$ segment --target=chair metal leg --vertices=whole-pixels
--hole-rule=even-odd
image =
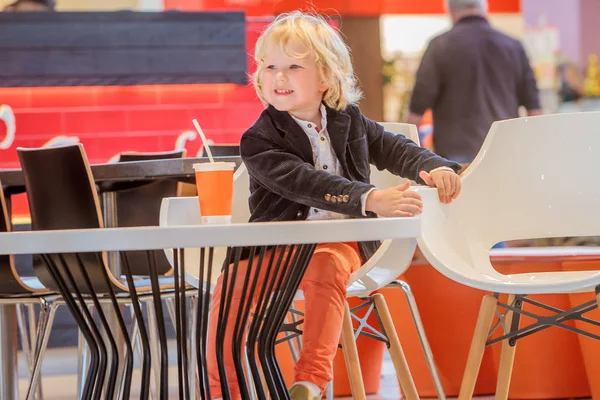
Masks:
[[[30,377],[33,370],[37,348],[37,327],[35,315],[35,304],[27,304],[29,325],[25,321],[25,314],[24,312],[25,304],[17,304],[16,306],[18,330],[19,332],[23,351],[29,365],[29,371]],[[39,400],[43,400],[41,381],[41,376],[37,383],[37,390],[35,398]]]
[[[161,294],[158,278],[158,276],[155,257],[150,252],[146,252],[148,261],[154,309],[156,313],[156,317],[158,330],[158,335],[160,347],[160,371],[159,394],[159,399],[164,399],[168,398],[168,392],[169,388],[168,379],[168,352],[166,332],[164,321],[165,321],[163,314]]]
[[[444,400],[446,399],[444,390],[436,367],[432,351],[430,347],[417,305],[416,301],[409,285],[403,281],[396,281],[391,283],[388,287],[400,287],[405,295],[418,335],[425,357],[436,392],[439,400]]]
[[[271,396],[280,396],[285,399],[289,398],[289,394],[275,355],[275,348],[277,335],[295,296],[303,276],[314,251],[316,245],[304,245],[302,246],[292,246],[289,254],[293,254],[292,260],[286,263],[286,267],[284,271],[288,271],[280,287],[281,294],[274,302],[274,312],[272,320],[265,324],[265,332],[262,351],[261,350],[261,341],[259,341],[259,356],[263,353],[262,355],[266,362],[266,368],[262,368],[271,375],[271,379],[275,378],[273,382],[275,388],[270,388]]]
[[[31,370],[33,370],[33,365],[35,361],[35,354],[37,353],[41,340],[38,340],[38,324],[36,320],[36,313],[35,304],[27,304],[28,311],[29,325],[30,347],[32,351],[32,355]],[[41,376],[40,376],[37,389],[37,399],[43,400],[43,393],[41,381]]]
[[[183,399],[188,399],[190,391],[189,380],[188,356],[187,335],[187,321],[185,317],[187,313],[187,300],[185,296],[186,292],[185,273],[185,249],[178,249],[175,256],[173,268],[174,272],[174,289],[175,319],[174,324],[176,333],[177,345],[177,365],[179,396]]]
[[[357,350],[351,314],[348,303],[345,301],[344,317],[343,320],[341,334],[341,342],[347,371],[353,399],[364,400],[366,399],[364,384]]]
[[[250,293],[254,287],[250,287],[250,281],[255,284],[257,280],[252,278],[252,274],[253,268],[258,270],[261,266],[256,262],[255,251],[253,247],[248,260],[246,273],[244,278],[240,303],[234,306],[237,310],[237,316],[234,327],[228,327],[234,331],[230,350],[227,347],[227,351],[231,351],[236,371],[236,378],[242,398],[246,399],[249,398],[249,390],[248,385],[244,377],[244,362],[241,358],[241,352],[243,348],[242,343],[246,325],[252,304],[253,293]],[[226,375],[223,363],[223,353],[225,344],[223,340],[226,333],[228,317],[233,300],[233,294],[237,283],[239,282],[238,271],[241,255],[241,249],[236,249],[234,253],[234,257],[233,267],[230,274],[227,266],[225,268],[230,279],[229,285],[224,284],[221,300],[221,308],[219,311],[219,325],[217,329],[220,337],[217,343],[219,349],[218,354],[220,374],[221,381]],[[228,393],[223,393],[224,398],[231,395]],[[230,388],[222,389],[224,392],[228,392]],[[232,376],[227,378],[232,380]],[[258,275],[254,274],[254,278]]]
[[[48,304],[44,301],[41,305],[41,307],[38,328],[38,335],[37,342],[38,344],[33,367],[30,378],[28,391],[26,397],[29,400],[33,400],[35,395],[38,382],[40,382],[40,375],[43,359],[45,354],[57,307],[55,303]]]
[[[27,332],[27,327],[25,323],[24,308],[24,304],[17,304],[16,307],[17,323],[18,331],[20,338],[22,349],[31,369],[33,365],[33,349],[31,349],[30,342]],[[32,325],[31,329],[35,328]]]
[[[196,340],[195,340],[197,329],[197,313],[198,303],[196,295],[189,296],[189,306],[190,312],[188,316],[189,320],[189,330],[188,334],[190,351],[188,356],[190,368],[188,380],[193,384],[194,394],[189,396],[195,399],[200,399],[200,381],[199,372],[196,367],[197,366],[196,351]]]
[[[299,353],[300,349],[299,345],[300,341],[294,340],[299,338],[301,336],[299,336],[293,339],[288,339],[287,342],[294,363],[297,363],[299,359]],[[296,318],[294,313],[290,312],[286,317],[286,323],[288,317],[293,321],[291,322],[296,322]],[[286,334],[287,336],[287,331]]]
[[[459,400],[471,400],[474,390],[478,374],[483,357],[484,352],[489,331],[492,324],[495,313],[497,302],[497,298],[492,295],[487,295],[483,297],[467,361],[459,394]]]
[[[502,347],[497,382],[495,400],[504,400],[508,399],[511,377],[513,368],[516,349],[516,340],[512,339],[506,339],[502,341]],[[516,326],[512,326],[513,316],[513,311],[507,310],[505,314],[505,325],[508,331],[513,330],[511,328],[518,329],[518,313],[516,316]],[[508,305],[513,305],[515,302],[515,295],[510,294],[508,300]],[[519,304],[515,304],[516,308],[520,308],[520,300]]]
[[[141,363],[143,359],[143,350],[140,336],[140,331],[134,308],[131,303],[128,307],[131,318],[130,335],[131,340],[131,344],[135,355],[137,356]],[[117,399],[123,399],[126,388],[127,383],[123,376],[123,372],[125,369],[124,365],[120,372],[119,376],[118,389],[119,387],[118,395]],[[153,400],[155,399],[154,394],[151,390],[150,392],[150,399]]]
[[[258,291],[259,294],[255,308],[254,315],[249,327],[248,336],[246,342],[246,357],[248,361],[254,387],[259,399],[266,398],[266,389],[267,383],[264,375],[260,369],[256,359],[257,353],[257,347],[260,337],[261,331],[268,307],[269,297],[273,290],[275,279],[264,279],[262,284]],[[275,263],[275,252],[273,250],[266,261],[266,265],[262,265],[260,259],[258,263],[258,268],[265,269],[265,277],[269,277],[279,274],[273,270],[278,267],[273,264],[279,264],[280,260]],[[261,249],[261,255],[258,257],[264,257],[264,249]]]
[[[136,320],[139,331],[139,338],[142,344],[142,359],[140,361],[141,371],[140,398],[145,399],[149,398],[150,384],[151,360],[150,345],[141,307],[141,303],[136,290],[128,258],[126,252],[121,252],[121,265],[126,278],[127,284],[130,289],[131,303],[131,307]],[[133,349],[125,328],[122,333],[131,351],[130,363],[128,364],[129,370],[129,381],[124,389],[125,392],[123,397],[127,399],[131,383],[131,372],[133,365]],[[156,273],[156,268],[153,264],[150,269],[151,275]]]
[[[85,380],[86,372],[88,368],[89,348],[85,339],[82,333],[81,328],[78,331],[78,394],[78,398],[82,398],[83,389],[85,384]],[[94,308],[93,303],[87,306],[89,310],[92,315],[94,314]]]
[[[30,377],[32,372],[35,361],[35,351],[34,346],[36,346],[36,341],[35,334],[36,328],[35,319],[35,315],[31,319],[31,315],[29,315],[30,324],[29,325],[29,331],[33,334],[28,336],[27,325],[25,322],[24,304],[17,304],[16,307],[18,330],[23,351],[29,365],[29,369]],[[41,400],[41,381],[37,381],[37,388],[36,399]],[[31,309],[29,309],[28,314],[32,313]],[[33,324],[30,323],[33,319]]]
[[[256,389],[254,382],[252,378],[249,359],[247,355],[246,351],[244,351],[243,355],[245,362],[245,368],[244,373],[245,371],[245,376],[249,386],[249,390],[250,400],[258,400]]]
[[[293,271],[290,269],[292,256],[298,249],[294,246],[282,246],[280,249],[281,253],[277,261],[275,270],[273,275],[267,279],[274,283],[273,290],[268,292],[273,294],[270,297],[270,301],[264,304],[263,316],[270,316],[264,321],[258,336],[258,353],[261,364],[263,374],[271,397],[286,399],[290,398],[284,383],[282,386],[281,378],[278,373],[276,361],[273,354],[274,340],[289,308],[289,303],[282,314],[281,306],[285,303],[286,286],[292,285],[295,277],[299,271]]]
[[[164,300],[165,306],[166,304],[167,311],[172,322],[174,327],[177,321],[176,316],[175,306],[174,302],[174,298],[167,298]]]
[[[209,325],[209,313],[211,300],[210,279],[212,275],[214,248],[205,249],[201,248],[198,268],[200,277],[209,277],[206,281],[202,279],[199,280],[197,295],[197,303],[195,316],[196,322],[196,334],[194,338],[196,354],[195,355],[198,374],[198,382],[200,390],[200,396],[203,400],[211,398],[207,369],[207,357],[206,357],[208,346],[207,342]]]
[[[80,399],[82,395],[88,363],[88,350],[87,345],[85,339],[81,330],[78,330],[78,354],[77,393],[77,398]]]
[[[70,286],[65,280],[62,274],[70,274],[63,256],[59,255],[55,258],[45,254],[41,254],[44,260],[50,274],[57,285],[66,305],[73,316],[77,324],[82,331],[90,347],[90,366],[83,390],[82,399],[91,399],[94,395],[97,399],[99,392],[93,390],[97,387],[97,383],[101,381],[100,372],[103,368],[102,354],[100,350],[100,344],[97,337],[97,332],[93,331],[88,323],[90,316],[87,307],[83,303],[78,304],[71,292],[74,286],[71,282]]]
[[[151,358],[153,366],[154,376],[154,390],[153,397],[158,398],[158,393],[160,386],[160,366],[159,353],[158,330],[157,323],[156,312],[151,302],[146,302],[146,308],[148,319],[148,327],[150,340],[151,352],[152,356]]]
[[[297,335],[294,339],[289,341],[290,349],[292,353],[292,357],[295,363],[298,362],[299,358],[299,353],[302,346],[302,335]],[[294,323],[298,322],[298,317],[295,312],[290,312],[289,315],[292,321],[292,323]],[[295,345],[292,345],[292,341],[295,342]]]

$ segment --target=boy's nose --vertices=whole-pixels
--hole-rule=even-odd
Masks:
[[[276,80],[279,81],[285,81],[287,80],[287,76],[282,72],[278,72],[276,75]]]

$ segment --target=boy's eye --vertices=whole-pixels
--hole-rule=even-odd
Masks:
[[[294,64],[290,66],[290,69],[297,69],[302,68],[301,66]]]
[[[275,66],[273,65],[269,65],[268,64],[267,69],[275,69]]]

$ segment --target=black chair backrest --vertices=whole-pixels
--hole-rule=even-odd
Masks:
[[[29,149],[17,149],[23,172],[29,202],[32,221],[32,229],[37,230],[101,228],[103,224],[93,178],[82,145],[78,144],[51,148]]]
[[[6,205],[4,194],[0,182],[0,232],[11,232],[11,227],[8,211]],[[4,271],[10,268],[11,259],[10,255],[0,255],[0,274],[3,274]]]
[[[30,209],[33,230],[103,228],[103,223],[96,188],[83,146],[79,144],[65,146],[34,149],[17,149],[23,172]],[[105,293],[108,289],[102,274],[107,270],[102,253],[82,253],[80,256],[92,282],[95,293]],[[74,254],[63,254],[76,283],[82,292],[89,291],[80,273],[77,259]],[[59,291],[45,264],[34,266],[35,274],[45,286],[55,291]],[[62,265],[58,260],[58,255],[51,255],[51,259],[57,260],[56,265]],[[111,275],[111,282],[117,283]]]
[[[172,151],[170,152],[166,152],[144,153],[124,153],[120,154],[119,158],[119,162],[145,161],[149,160],[166,159],[175,159],[184,157],[186,151]]]
[[[215,157],[227,157],[240,156],[240,149],[238,144],[215,144],[210,146],[211,153]],[[205,149],[203,146],[201,156],[204,157],[208,157]]]
[[[7,295],[22,294],[31,293],[31,290],[27,290],[16,273],[13,256],[11,255],[0,255],[0,296]],[[3,191],[1,189],[1,183],[0,186],[0,232],[11,232],[11,227],[10,216],[7,207]]]
[[[162,199],[166,197],[173,197],[177,196],[178,181],[170,179],[156,179],[142,185],[135,185],[128,189],[117,191],[117,226],[123,227],[144,226],[158,226]],[[163,153],[125,153],[120,156],[119,162],[182,158],[185,153],[182,151]],[[125,251],[130,264],[130,270],[133,275],[145,276],[149,275],[147,255],[145,251]],[[171,266],[162,250],[153,250],[158,274],[162,275],[172,270]]]

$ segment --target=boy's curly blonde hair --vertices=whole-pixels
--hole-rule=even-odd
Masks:
[[[304,46],[310,54],[314,54],[318,68],[328,87],[324,94],[323,101],[328,107],[338,110],[343,110],[350,104],[355,104],[362,98],[362,92],[358,89],[349,50],[337,31],[322,17],[316,14],[309,14],[298,11],[279,15],[269,27],[265,30],[257,41],[254,56],[258,67],[252,77],[254,86],[258,96],[264,104],[269,105],[262,93],[261,77],[265,67],[264,63],[265,53],[274,45],[278,45],[288,57],[299,58],[308,55],[290,53],[293,44],[298,43]]]

